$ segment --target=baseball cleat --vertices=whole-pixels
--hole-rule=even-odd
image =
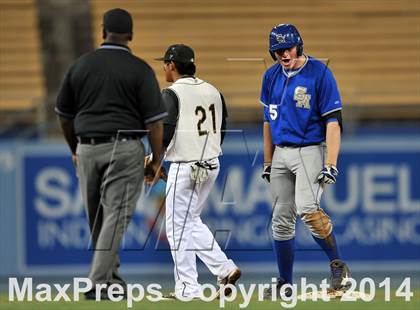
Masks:
[[[338,259],[335,259],[337,260],[333,260],[330,264],[331,274],[331,285],[332,289],[337,290],[346,290],[350,287],[350,283],[345,280],[350,277],[349,270],[349,269],[346,264],[342,261]]]
[[[163,295],[161,300],[173,300],[177,301],[175,300],[186,301],[181,299],[180,299],[176,296],[175,292],[170,292],[169,294],[165,295]],[[200,300],[200,298],[198,297],[195,297],[191,298],[191,300]],[[187,298],[186,296],[185,298]]]
[[[232,293],[232,289],[228,287],[226,288],[224,288],[225,285],[230,284],[235,285],[235,284],[240,277],[241,275],[241,271],[238,267],[231,272],[224,278],[218,280],[219,287],[220,287],[217,293],[216,298],[220,298],[221,291],[224,290],[224,296],[228,296]]]
[[[92,300],[96,301],[96,290],[91,290],[85,293],[84,294],[85,300]],[[100,294],[99,301],[105,301],[110,300],[106,292],[101,291]]]
[[[168,294],[163,295],[161,300],[177,300],[177,298],[175,294],[175,292],[171,292]]]
[[[264,291],[263,299],[269,301],[275,301],[281,298],[280,290],[283,285],[287,284],[285,280],[279,277],[277,282],[276,287],[275,299],[273,300],[273,294],[272,287],[269,288],[265,290]],[[286,297],[288,297],[292,296],[292,290],[291,288],[287,288],[286,287],[285,292]]]

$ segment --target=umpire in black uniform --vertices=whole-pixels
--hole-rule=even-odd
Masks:
[[[97,49],[79,58],[71,67],[66,75],[58,96],[55,109],[65,138],[72,152],[72,158],[77,170],[82,195],[87,211],[92,237],[90,247],[94,249],[89,277],[94,284],[108,284],[119,283],[125,287],[125,283],[118,274],[119,260],[118,252],[123,234],[129,224],[139,196],[144,176],[152,179],[158,174],[162,152],[163,127],[162,120],[167,114],[155,75],[151,67],[144,61],[133,55],[127,45],[132,38],[132,17],[127,11],[120,9],[112,9],[103,15],[103,33],[104,43]],[[144,170],[144,147],[139,138],[146,134],[146,128],[154,157]],[[88,299],[95,299],[94,289],[84,295]],[[106,296],[104,291],[102,297]]]

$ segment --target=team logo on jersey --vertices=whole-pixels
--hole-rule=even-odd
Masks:
[[[278,43],[286,43],[286,38],[285,40],[286,35],[278,34],[276,34],[276,39]]]
[[[299,86],[295,88],[294,95],[294,100],[296,100],[296,107],[301,108],[310,109],[310,103],[311,95],[307,94],[307,88],[305,87]]]

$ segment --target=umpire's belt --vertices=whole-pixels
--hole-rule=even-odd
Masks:
[[[135,136],[119,135],[117,140],[117,136],[113,136],[93,137],[78,137],[78,140],[80,144],[87,144],[94,145],[108,143],[112,143],[118,140],[119,141],[137,140],[140,137]]]

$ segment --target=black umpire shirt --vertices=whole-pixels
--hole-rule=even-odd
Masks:
[[[153,70],[146,62],[133,55],[127,46],[105,43],[101,47],[79,58],[72,66],[66,75],[57,99],[55,110],[58,114],[66,118],[74,119],[75,135],[85,137],[99,137],[115,135],[120,130],[145,130],[145,125],[161,119],[167,115],[158,84]],[[146,133],[133,132],[132,135],[142,136]]]

